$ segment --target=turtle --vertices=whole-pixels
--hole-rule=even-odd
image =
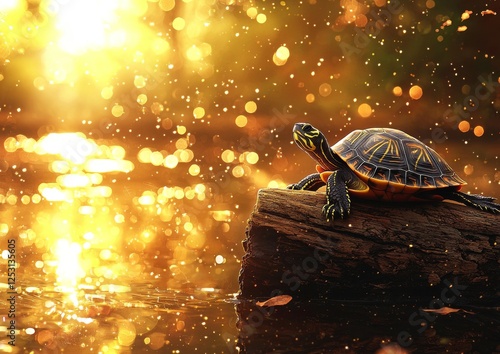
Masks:
[[[338,218],[346,218],[351,212],[351,196],[366,199],[403,202],[408,201],[442,200],[446,199],[456,201],[492,213],[500,213],[500,204],[494,203],[495,198],[460,192],[461,187],[467,184],[462,178],[458,176],[439,154],[419,140],[404,132],[393,128],[371,128],[353,131],[331,147],[322,132],[308,123],[295,123],[293,130],[293,137],[296,144],[317,162],[316,172],[305,177],[297,183],[287,186],[288,189],[315,191],[326,185],[326,202],[321,211],[328,221]]]

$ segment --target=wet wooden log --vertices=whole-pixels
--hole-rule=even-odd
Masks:
[[[336,220],[330,223],[322,217],[321,208],[325,201],[324,192],[295,191],[280,189],[264,189],[259,191],[257,203],[248,223],[244,245],[245,252],[239,277],[240,297],[249,299],[269,298],[279,294],[288,294],[295,298],[310,298],[379,302],[435,301],[434,307],[465,304],[500,306],[500,216],[491,214],[453,203],[387,203],[360,201],[353,201],[351,215],[345,220]]]

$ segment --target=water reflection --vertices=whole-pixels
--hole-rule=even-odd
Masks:
[[[500,333],[500,315],[493,309],[486,309],[454,313],[444,316],[439,316],[424,312],[418,312],[423,304],[375,304],[357,302],[338,302],[319,300],[296,302],[292,301],[288,305],[271,308],[260,307],[251,302],[242,302],[237,305],[239,334],[238,345],[242,353],[356,353],[401,354],[415,352],[421,353],[464,352],[490,353],[500,349],[498,340]]]
[[[135,353],[162,352],[178,353],[205,352],[221,353],[235,350],[236,320],[234,305],[221,296],[215,289],[191,289],[187,291],[166,291],[156,288],[150,284],[141,286],[137,283],[131,288],[117,288],[99,292],[86,289],[80,295],[78,303],[72,303],[70,299],[62,300],[65,296],[64,290],[50,287],[30,288],[19,287],[17,299],[15,347],[9,345],[3,340],[0,346],[0,351],[8,353],[26,353],[32,351],[47,353],[69,352],[78,353]],[[0,329],[1,335],[5,338],[9,325],[8,319],[4,317]],[[32,279],[32,285],[37,279]]]
[[[88,138],[82,133],[50,133],[36,140],[22,135],[4,137],[5,159],[9,171],[32,172],[24,182],[0,188],[1,239],[6,245],[0,261],[15,273],[10,281],[2,284],[3,297],[0,307],[8,312],[2,312],[2,351],[23,353],[43,348],[47,352],[69,351],[73,352],[138,353],[161,349],[171,352],[186,352],[186,348],[213,348],[213,352],[222,352],[234,343],[236,333],[234,307],[221,299],[227,295],[214,287],[226,276],[221,268],[229,256],[223,247],[214,247],[214,252],[203,256],[209,230],[229,223],[234,213],[229,210],[214,208],[207,213],[207,205],[213,202],[213,193],[207,185],[200,183],[189,186],[161,185],[144,190],[144,185],[131,183],[131,179],[141,175],[136,166],[152,164],[154,168],[171,169],[169,156],[175,157],[179,163],[186,162],[187,143],[179,139],[176,150],[172,153],[139,150],[136,156],[127,157],[126,149],[120,145]],[[212,274],[198,268],[206,264],[215,268]],[[9,296],[16,302],[9,318]],[[14,261],[6,243],[13,241]],[[235,262],[226,269],[238,267]]]

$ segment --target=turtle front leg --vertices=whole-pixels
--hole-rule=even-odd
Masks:
[[[347,172],[343,170],[336,170],[331,173],[327,180],[326,187],[326,204],[322,207],[322,212],[328,221],[335,219],[337,217],[343,218],[347,217],[350,212],[350,206],[351,202],[347,186],[351,179],[351,175]]]
[[[287,186],[287,189],[298,190],[308,190],[315,191],[321,187],[325,185],[325,183],[321,178],[321,177],[320,173],[315,173],[310,175],[309,175],[302,179],[302,180],[295,184],[291,184]]]

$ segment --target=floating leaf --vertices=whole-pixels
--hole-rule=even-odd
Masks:
[[[256,305],[261,307],[282,306],[287,304],[292,300],[292,296],[288,295],[279,295],[274,297],[273,297],[263,302],[257,301]]]
[[[445,21],[444,21],[441,26],[441,30],[442,29],[444,28],[452,25],[452,21],[449,19]]]
[[[461,20],[463,21],[468,19],[470,18],[470,14],[474,13],[472,11],[466,10],[461,16]]]
[[[423,309],[423,311],[427,312],[431,312],[443,315],[448,315],[448,314],[457,312],[462,311],[466,313],[473,314],[475,313],[471,312],[461,309],[456,309],[448,307],[441,307],[443,308],[435,309]]]
[[[482,16],[487,15],[496,15],[497,13],[491,10],[488,9],[484,11],[481,11],[481,14]]]

